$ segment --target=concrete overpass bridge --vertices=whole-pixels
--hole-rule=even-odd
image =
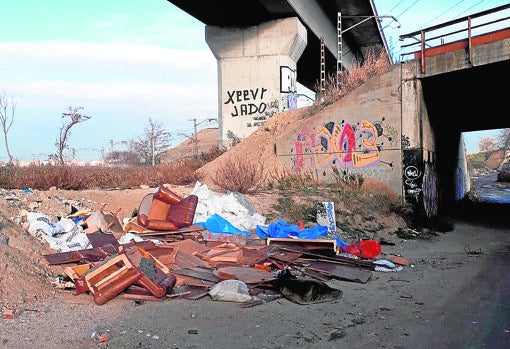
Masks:
[[[328,77],[335,76],[338,70],[350,68],[353,64],[362,63],[370,52],[388,51],[381,29],[381,21],[386,18],[378,17],[372,0],[214,0],[167,0],[171,3],[205,24],[205,39],[217,60],[218,82],[218,119],[220,144],[229,146],[229,140],[233,135],[242,139],[250,135],[270,117],[280,111],[297,108],[297,82],[313,91],[324,84]]]
[[[478,13],[402,36],[409,50],[409,59],[390,66],[389,71],[368,81],[352,93],[301,122],[292,125],[275,142],[275,153],[288,168],[298,171],[314,171],[322,181],[335,181],[339,174],[358,174],[385,183],[418,211],[429,217],[435,216],[463,197],[470,188],[462,132],[510,127],[507,106],[508,93],[505,87],[510,73],[510,29],[508,25],[510,4]],[[299,71],[298,77],[317,67],[316,63],[298,66],[310,35],[307,27],[301,24],[300,11],[290,11],[305,3],[297,1],[251,1],[247,11],[257,15],[248,23],[251,27],[238,27],[245,18],[233,19],[238,11],[244,12],[235,1],[214,1],[215,10],[208,2],[194,1],[217,15],[209,17],[194,15],[195,8],[185,7],[191,1],[169,0],[206,24],[206,40],[218,59],[219,85],[219,99],[220,139],[227,129],[236,131],[235,122],[243,123],[247,116],[253,119],[260,116],[260,124],[251,123],[252,128],[243,137],[257,130],[271,114],[293,108],[280,102],[293,90],[282,90],[282,66]],[[378,30],[377,20],[372,20],[372,34],[359,41],[353,40],[350,48],[362,61],[363,51],[371,42],[385,50],[385,43]],[[338,4],[365,4],[369,10],[372,1],[310,1],[319,7],[333,3],[337,6],[327,12],[336,16],[339,9],[343,10]],[[253,104],[260,109],[262,102],[274,109],[247,115],[242,115],[242,105]],[[263,101],[262,95],[270,95],[275,89],[279,95],[272,103]],[[276,47],[278,58],[269,63],[263,62]],[[280,80],[277,86],[261,83],[265,81]],[[228,24],[235,27],[221,27],[222,15]],[[281,12],[299,17],[277,17]],[[227,67],[231,63],[236,67],[238,75]],[[493,14],[503,14],[499,20],[493,21]],[[500,30],[490,29],[496,22],[500,24]],[[366,16],[377,16],[373,8]],[[272,13],[273,17],[263,17],[266,12]],[[270,22],[258,23],[261,18]]]

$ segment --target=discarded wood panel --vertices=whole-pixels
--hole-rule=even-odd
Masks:
[[[255,245],[253,246],[245,246],[241,249],[243,251],[241,260],[240,260],[239,264],[247,266],[253,266],[256,264],[260,264],[268,259],[267,253],[268,249],[268,245]]]
[[[372,272],[354,267],[325,262],[311,262],[310,266],[306,269],[317,271],[340,280],[345,280],[362,283],[366,283],[372,277]]]
[[[295,252],[301,253],[300,259],[304,260],[321,260],[333,263],[362,267],[366,269],[375,270],[375,265],[372,261],[359,259],[355,259],[343,256],[335,255],[333,256],[316,253],[309,252],[298,248],[291,248],[284,246],[280,246],[280,249],[284,251]],[[308,256],[308,259],[303,256]]]
[[[204,245],[199,243],[192,240],[184,240],[182,241],[169,243],[169,245],[178,247],[178,251],[175,258],[175,262],[172,266],[172,270],[175,270],[183,268],[191,268],[200,266],[204,266],[204,261],[200,258],[193,254],[197,251],[203,251],[207,249]]]
[[[162,263],[168,266],[169,266],[175,263],[177,253],[179,248],[176,246],[160,245],[162,246],[158,246],[154,249],[150,250],[151,255]]]
[[[174,274],[187,276],[202,280],[210,281],[215,283],[220,281],[222,280],[211,271],[213,270],[207,271],[202,268],[199,270],[187,268],[181,268],[183,269],[173,270]]]
[[[217,233],[213,233],[205,229],[202,233],[202,237],[204,241],[218,241],[232,243],[238,246],[242,246],[246,245],[247,237],[246,235],[242,234]]]
[[[248,284],[255,284],[270,281],[275,279],[275,275],[271,272],[264,271],[249,267],[237,266],[228,267],[220,268],[212,272],[216,275],[221,279],[232,279],[233,277],[238,280],[240,280]]]
[[[328,276],[323,274],[324,273],[311,269],[307,268],[306,270],[302,271],[303,273],[304,274],[311,277],[325,282],[330,280],[332,278]]]
[[[324,251],[323,253],[333,254],[334,255],[338,254],[338,252],[336,240],[322,239],[304,239],[282,238],[267,238],[267,244],[277,244],[281,246],[294,247],[298,248],[303,249],[307,252],[315,252]]]
[[[166,298],[162,297],[157,297],[153,295],[147,290],[145,288],[139,287],[135,285],[130,285],[132,286],[127,287],[122,294],[122,297],[125,298],[135,300],[141,300],[158,301],[162,301]]]
[[[50,265],[65,264],[67,263],[80,262],[82,258],[82,255],[77,251],[70,251],[68,252],[63,252],[43,255],[43,256]]]
[[[114,247],[116,252],[118,252],[119,243],[116,237],[111,233],[97,232],[93,232],[95,233],[89,233],[88,232],[87,237],[93,248],[98,248],[106,246],[110,246]]]

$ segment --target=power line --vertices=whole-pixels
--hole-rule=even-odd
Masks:
[[[463,2],[466,0],[461,0],[454,5],[453,5],[449,8],[437,16],[435,16],[430,20],[421,26],[423,29],[423,27],[427,27],[428,24],[435,21],[451,10],[458,6]]]
[[[480,1],[469,7],[457,15],[456,18],[459,17],[468,11],[474,8],[484,2],[486,0],[480,0]]]

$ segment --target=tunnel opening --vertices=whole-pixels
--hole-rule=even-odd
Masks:
[[[433,130],[435,142],[435,156],[438,182],[437,186],[439,195],[439,214],[445,216],[452,216],[458,218],[498,225],[510,225],[508,217],[510,210],[510,203],[506,201],[488,200],[477,200],[475,196],[469,195],[458,198],[459,188],[465,184],[459,178],[459,164],[463,159],[459,148],[469,132],[485,130],[504,129],[509,127],[508,117],[504,113],[507,97],[507,93],[498,82],[501,72],[510,70],[510,62],[504,61],[453,72],[422,78],[423,93],[430,123]],[[496,178],[497,171],[491,174]]]

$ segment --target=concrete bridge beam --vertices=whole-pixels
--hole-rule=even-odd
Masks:
[[[306,24],[317,38],[324,37],[324,45],[333,56],[337,58],[338,46],[338,30],[331,22],[316,1],[304,0],[287,0],[293,9]],[[355,58],[350,47],[343,41],[342,47],[343,46],[342,64],[344,68],[349,69],[355,61]],[[350,28],[342,28],[344,31]]]

